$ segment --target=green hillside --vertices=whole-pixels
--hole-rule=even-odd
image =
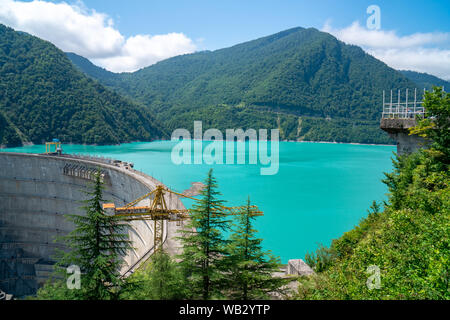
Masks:
[[[17,32],[0,24],[0,144],[4,146],[15,146],[25,142],[42,143],[52,138],[58,138],[66,143],[109,144],[139,140],[151,140],[165,136],[157,122],[147,109],[121,96],[81,73],[70,61],[63,52],[50,43],[22,32]]]
[[[386,134],[378,130],[382,95],[382,91],[394,88],[415,88],[415,84],[400,73],[364,52],[361,48],[344,44],[331,35],[314,29],[294,28],[273,35],[212,52],[208,51],[174,57],[133,73],[114,74],[101,72],[84,60],[82,64],[73,60],[82,70],[103,83],[151,107],[169,131],[179,127],[188,127],[193,116],[219,129],[248,126],[256,129],[281,122],[282,138],[294,140],[316,140],[381,143],[391,142]],[[246,120],[241,122],[244,111]]]
[[[446,88],[450,88],[450,82],[444,80],[429,74],[425,73],[421,73],[413,71],[401,70],[400,72],[409,79],[418,85],[418,88],[422,89],[424,88],[428,90],[431,90],[433,85],[438,86],[443,86]]]
[[[71,61],[77,67],[86,74],[95,79],[101,79],[102,81],[106,81],[109,79],[118,79],[119,75],[115,73],[106,70],[106,69],[99,67],[95,65],[87,59],[74,53],[66,53],[67,56]]]

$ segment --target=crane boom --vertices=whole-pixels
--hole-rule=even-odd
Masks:
[[[181,221],[189,219],[189,210],[185,209],[168,209],[164,196],[169,193],[196,201],[199,201],[199,199],[180,193],[171,190],[159,184],[154,190],[136,199],[122,207],[116,207],[114,203],[107,203],[103,204],[103,208],[107,214],[117,216],[126,221],[149,220],[154,221],[154,246],[156,251],[162,248],[163,242],[163,236],[164,226],[163,221]],[[263,212],[259,211],[258,207],[253,205],[248,208],[247,206],[229,207],[219,205],[214,211],[222,215],[238,215],[250,208],[251,216],[262,216]],[[149,199],[149,205],[138,206],[136,205],[147,198]]]

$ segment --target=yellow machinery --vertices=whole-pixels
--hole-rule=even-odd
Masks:
[[[107,214],[113,214],[122,217],[125,221],[142,220],[154,220],[154,244],[155,252],[163,247],[163,231],[164,226],[163,221],[181,221],[189,219],[189,211],[186,209],[181,210],[177,209],[168,209],[164,196],[166,194],[172,194],[197,201],[200,200],[180,193],[175,192],[159,184],[156,189],[144,195],[128,204],[123,207],[117,207],[112,203],[103,204],[103,208]],[[234,207],[230,207],[220,206],[217,210],[217,214],[226,215],[239,215],[246,206]],[[257,206],[251,206],[253,216],[260,216],[264,214],[258,210]],[[135,206],[140,202],[147,198],[149,199],[149,206]]]
[[[61,142],[57,139],[53,139],[53,141],[51,142],[47,142],[45,143],[46,149],[46,154],[61,154],[62,150],[61,146]],[[53,152],[52,150],[53,148]]]

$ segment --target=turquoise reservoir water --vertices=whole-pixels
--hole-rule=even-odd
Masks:
[[[171,159],[171,151],[176,142],[165,141],[123,144],[119,146],[98,146],[64,145],[64,152],[96,155],[133,162],[136,168],[156,178],[174,190],[182,191],[190,187],[191,182],[203,181],[209,168],[213,168],[224,199],[228,200],[227,205],[243,205],[248,197],[264,212],[264,216],[258,218],[256,225],[265,248],[281,258],[284,264],[290,259],[301,258],[309,251],[314,251],[319,243],[329,245],[332,239],[339,237],[345,232],[353,228],[361,218],[367,216],[367,210],[373,200],[383,200],[388,189],[381,181],[384,172],[390,172],[392,167],[390,159],[395,148],[391,146],[378,146],[343,144],[280,142],[279,170],[276,175],[260,175],[260,165],[206,165],[175,165]],[[2,151],[40,153],[45,151],[45,146],[32,146],[21,148],[5,149]],[[192,202],[184,200],[186,206],[190,206]]]

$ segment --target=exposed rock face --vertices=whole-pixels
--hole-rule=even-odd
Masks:
[[[275,292],[270,293],[271,299],[277,300],[281,300],[290,299],[298,291],[298,287],[299,283],[298,280],[299,276],[309,276],[315,274],[312,268],[307,265],[302,259],[292,259],[288,261],[288,265],[281,268],[279,272],[276,272],[271,275],[274,277],[278,277],[291,280],[285,285],[281,288],[284,293]]]
[[[205,185],[201,182],[195,182],[191,183],[191,188],[188,189],[184,191],[183,190],[183,194],[187,196],[194,197],[200,194],[203,189],[204,189]]]
[[[293,259],[288,261],[288,266],[286,272],[287,275],[298,275],[302,276],[314,274],[315,273],[312,268],[307,265],[302,259]]]

